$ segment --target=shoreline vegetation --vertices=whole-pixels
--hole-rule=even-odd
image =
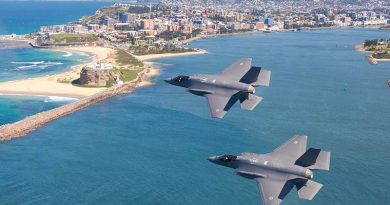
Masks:
[[[390,39],[376,39],[374,40],[367,40],[363,43],[356,45],[355,48],[357,52],[364,52],[368,54],[366,58],[370,64],[376,64],[381,61],[383,62],[386,61],[390,61]]]

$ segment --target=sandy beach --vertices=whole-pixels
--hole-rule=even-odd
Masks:
[[[134,55],[138,60],[142,61],[146,61],[152,59],[163,58],[170,57],[185,56],[192,55],[207,54],[207,51],[198,49],[200,50],[192,52],[176,53],[171,53],[157,54],[141,55],[137,55],[139,56]]]
[[[93,88],[72,86],[72,84],[63,82],[65,81],[70,81],[79,78],[80,71],[85,65],[102,61],[115,64],[115,59],[113,58],[115,54],[115,49],[104,47],[65,47],[63,48],[57,48],[52,50],[74,53],[80,52],[87,53],[94,56],[93,60],[87,63],[74,66],[68,71],[62,73],[41,77],[31,78],[0,83],[0,94],[38,95],[57,96],[80,98],[92,95],[107,89],[104,87],[97,87]],[[159,74],[159,70],[153,62],[149,62],[148,60],[157,58],[181,56],[187,55],[204,54],[208,51],[201,50],[196,52],[178,53],[156,54],[140,56],[135,56],[138,60],[143,61],[148,72],[145,76],[149,76],[139,83],[139,86],[146,86],[152,84],[148,79],[151,77]]]
[[[355,46],[355,50],[358,52],[367,52],[364,48],[364,44],[359,44]]]
[[[9,94],[16,94],[37,95],[60,96],[81,98],[82,97],[94,94],[103,90],[107,88],[94,88],[76,87],[69,83],[61,83],[57,80],[66,79],[77,79],[81,70],[86,64],[80,64],[75,66],[74,66],[68,71],[58,74],[48,76],[33,78],[12,81],[4,82],[0,83],[0,93]],[[110,48],[100,47],[71,47],[67,48],[62,48],[61,51],[76,52],[84,52],[93,55],[94,57],[92,61],[87,64],[92,63],[106,59],[114,50]]]

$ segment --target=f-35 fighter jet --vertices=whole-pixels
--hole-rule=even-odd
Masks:
[[[201,96],[205,96],[208,101],[211,116],[215,118],[223,118],[229,109],[234,105],[237,100],[239,100],[241,104],[241,108],[247,110],[253,110],[260,102],[264,98],[254,95],[256,86],[269,86],[271,72],[264,70],[260,67],[255,67],[251,65],[252,59],[250,58],[243,58],[231,65],[221,73],[212,75],[201,74],[193,76],[188,76],[180,75],[174,78],[166,79],[165,81],[173,85],[179,86],[187,88],[190,93]]]
[[[300,136],[296,135],[272,152],[267,154],[243,153],[239,156],[232,155],[214,156],[209,158],[210,161],[216,164],[228,167],[235,169],[235,173],[244,177],[256,180],[264,205],[279,205],[292,188],[296,186],[300,198],[311,200],[318,193],[323,185],[311,180],[313,177],[313,170],[329,170],[330,158],[330,152],[320,150],[313,148],[306,150],[307,136]]]

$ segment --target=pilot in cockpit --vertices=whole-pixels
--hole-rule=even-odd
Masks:
[[[231,155],[222,155],[224,156],[220,156],[218,159],[219,161],[224,162],[228,162],[235,161],[237,158],[237,156]]]
[[[174,81],[180,83],[188,80],[189,78],[189,76],[180,75],[176,77],[173,79]]]

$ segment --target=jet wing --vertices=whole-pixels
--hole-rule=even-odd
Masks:
[[[305,136],[295,135],[286,142],[277,148],[271,153],[270,154],[271,156],[288,163],[294,164],[296,160],[302,156],[306,151],[307,140],[307,136]]]
[[[233,95],[237,92],[233,93],[223,93],[225,94],[219,93],[207,94],[205,95],[207,98],[209,106],[209,109],[212,117],[217,118],[223,118],[224,116],[227,112],[234,104],[238,99]]]
[[[260,177],[255,179],[257,182],[261,197],[263,201],[263,205],[278,205],[282,202],[284,198],[288,193],[294,186],[295,185],[288,181],[271,180],[273,179]]]
[[[222,76],[233,80],[240,81],[241,78],[251,69],[252,59],[250,58],[242,58],[231,65],[222,72],[221,75]]]

